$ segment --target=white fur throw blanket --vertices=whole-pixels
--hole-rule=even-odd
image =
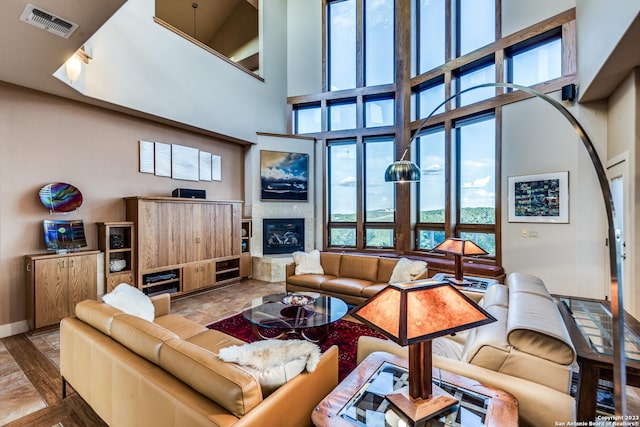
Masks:
[[[306,361],[306,371],[313,372],[316,368],[320,359],[320,348],[315,344],[301,340],[284,340],[271,339],[267,340],[259,341],[238,346],[232,346],[224,348],[220,350],[218,356],[221,360],[255,368],[260,370],[276,366],[283,365],[290,361],[298,359],[302,359]]]

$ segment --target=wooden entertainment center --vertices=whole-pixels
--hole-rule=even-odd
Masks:
[[[126,211],[126,220],[135,223],[136,271],[136,284],[144,293],[151,295],[162,293],[183,294],[240,280],[241,240],[242,209],[240,201],[216,201],[167,197],[129,197],[125,199]]]

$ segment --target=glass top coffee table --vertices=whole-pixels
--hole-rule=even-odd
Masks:
[[[242,314],[252,325],[254,333],[262,339],[277,338],[284,338],[291,335],[298,336],[315,343],[320,342],[325,338],[331,324],[337,321],[346,315],[348,311],[348,305],[339,298],[324,295],[317,293],[304,292],[291,294],[282,293],[270,295],[252,300],[243,309]]]

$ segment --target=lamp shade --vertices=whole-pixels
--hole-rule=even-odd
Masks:
[[[433,251],[463,256],[472,256],[485,255],[488,253],[472,241],[458,238],[447,238],[447,239],[432,249]]]
[[[431,280],[422,281],[390,284],[356,309],[353,316],[380,332],[395,342],[404,346],[429,340],[489,323],[497,320],[473,301],[447,282]]]
[[[385,182],[415,182],[420,181],[421,172],[418,166],[413,162],[405,160],[401,160],[393,163],[386,169],[385,176]]]

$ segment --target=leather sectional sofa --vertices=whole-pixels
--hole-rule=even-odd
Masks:
[[[398,258],[387,258],[374,256],[354,255],[326,252],[320,252],[320,262],[325,274],[295,274],[295,263],[286,264],[286,292],[317,292],[338,297],[348,304],[356,305],[362,303],[388,285],[394,269],[399,260]],[[428,268],[415,275],[415,280],[427,278]]]
[[[387,285],[395,266],[401,258],[392,254],[381,256],[332,252],[320,252],[320,261],[324,271],[324,275],[305,274],[300,276],[295,274],[295,263],[286,264],[286,288],[288,292],[318,292],[338,297],[349,304],[357,305],[363,302]],[[415,277],[415,280],[431,277],[437,273],[454,274],[454,260],[438,256],[404,256],[411,260],[424,261],[428,264],[425,272]],[[474,276],[491,278],[503,283],[505,275],[503,267],[478,263],[471,261],[464,261],[464,273]]]
[[[265,397],[257,380],[239,365],[221,361],[214,355],[222,348],[245,343],[230,336],[169,313],[170,303],[169,294],[151,298],[155,308],[155,320],[151,322],[128,314],[98,301],[86,300],[76,306],[76,316],[63,319],[60,329],[60,368],[65,389],[68,383],[84,399],[105,422],[112,426],[152,427],[249,426],[267,425],[296,427],[310,425],[310,415],[313,409],[338,383],[338,349],[334,346],[323,353],[316,369],[312,373],[302,372]]]
[[[496,318],[496,322],[451,336],[435,339],[433,343],[433,366],[501,389],[514,395],[519,403],[519,426],[552,426],[575,420],[576,414],[575,400],[570,394],[572,370],[577,355],[559,311],[542,280],[534,276],[518,273],[511,273],[504,284],[492,285],[479,301],[480,305]],[[358,344],[358,363],[373,351],[385,351],[406,357],[406,349],[390,341],[362,336]]]

